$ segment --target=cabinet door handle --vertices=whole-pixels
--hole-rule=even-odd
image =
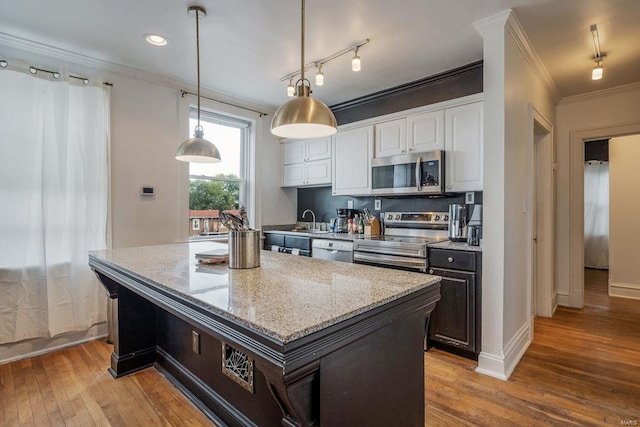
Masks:
[[[434,270],[433,269],[429,269],[429,274],[434,274]]]
[[[452,257],[448,257],[448,262],[450,263],[454,262],[454,258]]]

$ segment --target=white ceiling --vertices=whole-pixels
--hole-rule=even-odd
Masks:
[[[482,39],[471,23],[509,8],[513,9],[563,97],[633,83],[640,80],[640,0],[405,0],[393,2],[386,0],[307,0],[306,63],[322,58],[367,38],[372,41],[361,49],[362,72],[350,72],[350,53],[324,65],[325,86],[315,87],[312,70],[310,77],[315,97],[331,105],[429,76],[482,59]],[[286,84],[278,79],[300,67],[300,0],[55,0],[1,0],[0,5],[0,58],[10,52],[6,41],[15,37],[191,84],[195,84],[195,20],[187,15],[187,6],[194,4],[204,6],[209,14],[201,23],[201,60],[202,86],[206,89],[275,108],[286,100]],[[593,54],[589,25],[598,24],[602,49],[607,55],[604,79],[596,83],[589,80]],[[155,47],[144,42],[145,33],[158,33],[169,39],[167,47]]]

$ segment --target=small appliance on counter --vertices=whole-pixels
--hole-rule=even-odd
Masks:
[[[355,209],[347,208],[337,208],[337,217],[335,223],[335,233],[346,233],[348,226],[348,219],[353,219],[355,215],[359,213],[359,211]]]
[[[480,244],[482,220],[482,205],[451,204],[449,207],[449,213],[448,236],[449,240],[456,242],[466,242],[471,245],[477,246]]]

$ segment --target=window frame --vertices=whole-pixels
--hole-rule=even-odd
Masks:
[[[200,230],[200,219],[198,218],[193,218],[192,221],[192,230]]]

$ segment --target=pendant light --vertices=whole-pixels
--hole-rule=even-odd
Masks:
[[[274,115],[271,126],[271,133],[279,137],[298,139],[318,138],[332,135],[337,132],[337,122],[332,112],[324,103],[311,97],[310,82],[305,77],[304,47],[305,39],[305,0],[302,0],[301,15],[301,77],[296,83],[296,96],[281,106]]]
[[[204,133],[200,121],[200,57],[199,34],[199,16],[206,17],[206,11],[203,7],[197,6],[191,6],[187,9],[189,15],[195,14],[196,26],[197,65],[197,125],[194,132],[194,137],[183,142],[177,149],[175,158],[181,161],[199,163],[215,163],[221,161],[220,153],[213,143],[203,138]]]

